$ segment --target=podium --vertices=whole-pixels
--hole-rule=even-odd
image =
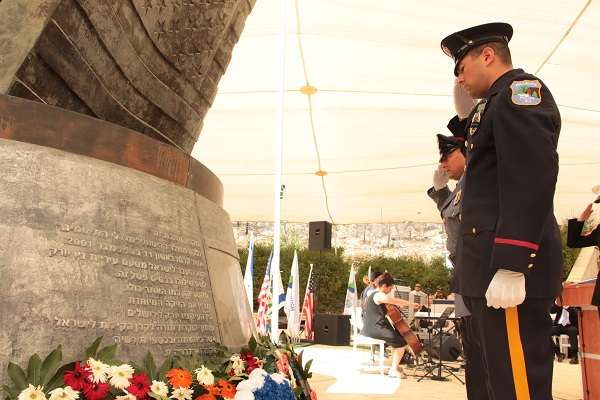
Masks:
[[[563,289],[562,296],[562,305],[581,307],[578,319],[579,326],[580,358],[582,374],[583,396],[583,400],[600,400],[600,318],[598,312],[598,307],[591,305],[592,295],[596,282],[589,282],[583,283],[566,284]]]

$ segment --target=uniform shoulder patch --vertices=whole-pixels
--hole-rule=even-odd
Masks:
[[[524,80],[520,81],[513,81],[510,86],[512,91],[512,102],[517,105],[524,106],[532,106],[539,105],[542,100],[542,93],[541,95],[542,84],[537,80]]]

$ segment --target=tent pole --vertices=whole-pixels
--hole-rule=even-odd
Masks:
[[[276,147],[276,166],[275,177],[274,200],[274,243],[272,267],[280,272],[280,234],[281,230],[280,223],[281,219],[282,171],[283,114],[284,92],[285,52],[286,14],[286,0],[280,0],[280,20],[279,43],[280,56],[279,63],[278,105],[277,122]],[[278,325],[279,315],[279,292],[284,288],[279,288],[278,279],[273,279],[273,308],[271,326],[271,341],[277,344],[279,333]]]

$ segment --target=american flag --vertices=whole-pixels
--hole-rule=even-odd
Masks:
[[[314,295],[314,284],[313,267],[311,263],[311,268],[308,281],[303,304],[302,312],[305,316],[305,331],[304,329],[306,339],[313,339],[313,323],[314,315],[313,311]]]
[[[271,301],[270,278],[270,272],[272,257],[272,252],[271,254],[268,263],[258,299],[257,326],[258,324],[259,333],[264,336],[268,333],[270,326],[268,322],[268,315]]]

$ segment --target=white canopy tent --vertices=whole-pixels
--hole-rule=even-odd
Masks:
[[[559,220],[576,215],[595,197],[589,189],[600,182],[600,96],[600,3],[589,0],[560,1],[556,0],[462,2],[387,0],[288,0],[283,115],[282,185],[286,185],[281,202],[281,219],[292,222],[328,220],[335,224],[401,222],[405,221],[440,222],[435,204],[426,196],[438,158],[435,133],[450,134],[444,126],[455,113],[452,100],[453,62],[440,49],[440,40],[454,31],[489,22],[509,22],[515,30],[510,44],[514,65],[539,76],[551,91],[560,107],[563,125],[559,145],[560,171],[555,200],[555,212]],[[233,221],[273,221],[278,98],[280,0],[257,0],[226,72],[219,85],[219,92],[192,155],[219,176],[225,187],[225,208]],[[307,90],[306,86],[317,88],[314,94]]]

